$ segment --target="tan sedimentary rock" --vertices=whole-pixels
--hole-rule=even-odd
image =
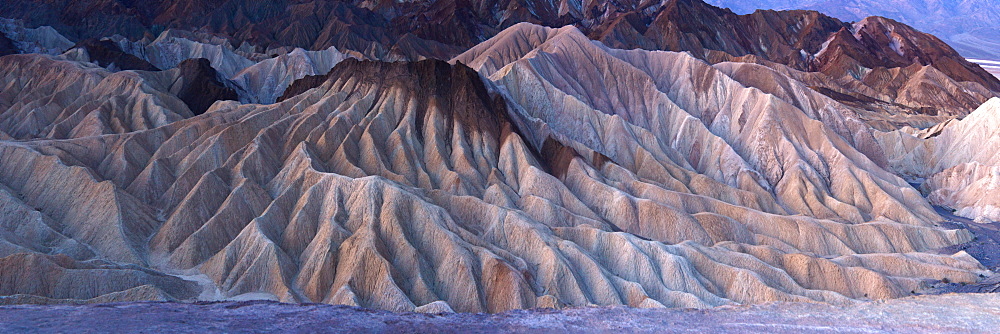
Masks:
[[[836,100],[835,108],[846,108],[870,126],[883,131],[895,130],[903,126],[928,127],[953,118],[966,115],[990,98],[998,94],[977,83],[956,81],[931,66],[914,65],[890,69],[881,68],[867,72],[865,76],[857,79],[850,76],[835,78],[823,73],[798,71],[787,66],[766,61],[737,58],[738,62],[723,61],[714,66],[745,85],[757,88],[769,93],[776,90],[787,90],[789,85],[785,83],[790,80]],[[796,87],[793,91],[774,94],[794,105],[815,99],[801,99],[797,94],[812,95],[807,92],[802,92]]]
[[[820,218],[829,218],[860,222],[881,216],[904,223],[923,224],[939,218],[927,205],[910,205],[910,199],[919,199],[919,194],[897,177],[883,170],[825,125],[794,106],[754,88],[745,87],[697,59],[679,53],[614,50],[595,45],[572,27],[562,29],[535,49],[523,50],[523,46],[508,40],[522,41],[536,32],[521,32],[513,29],[455,59],[478,66],[497,61],[489,55],[504,54],[507,65],[496,72],[484,71],[486,75],[505,87],[514,100],[524,107],[528,116],[544,122],[545,129],[593,148],[629,169],[635,148],[621,149],[620,126],[628,133],[667,143],[642,147],[653,155],[673,156],[672,163],[691,167],[702,175],[755,194],[765,194],[772,189],[779,204],[787,210]],[[483,50],[499,47],[522,50],[500,50],[481,57],[476,55]],[[543,29],[519,25],[524,30]],[[606,77],[607,73],[616,73],[616,78]],[[866,195],[858,198],[860,188]],[[579,66],[585,60],[589,66]]]
[[[92,64],[62,61],[51,56],[36,55],[13,55],[0,58],[0,70],[5,84],[0,92],[0,132],[14,139],[49,138],[73,138],[156,128],[191,116],[191,112],[180,99],[168,92],[168,88],[178,75],[177,71],[158,74],[127,71],[114,73]],[[162,78],[151,82],[146,74]]]
[[[74,261],[109,261],[116,267],[147,273],[119,284],[84,277],[102,293],[54,294],[54,282],[9,285],[20,300],[193,298],[264,296],[284,301],[345,304],[399,311],[497,312],[516,308],[621,305],[636,307],[696,307],[777,301],[818,301],[838,304],[906,296],[932,279],[974,283],[986,270],[967,254],[941,255],[932,251],[971,239],[968,231],[937,228],[939,217],[917,191],[858,150],[872,139],[860,135],[847,140],[841,134],[864,128],[838,108],[817,108],[830,99],[807,93],[808,102],[794,103],[756,88],[748,88],[715,67],[682,53],[613,50],[590,41],[573,28],[557,29],[518,24],[456,59],[473,68],[436,61],[393,63],[345,60],[336,65],[323,84],[278,103],[265,105],[216,102],[206,113],[156,126],[85,136],[37,135],[33,141],[0,140],[0,222],[14,220],[22,224],[0,224],[0,261],[14,261],[26,256],[72,257]],[[138,76],[154,91],[169,97],[169,73],[124,72],[111,75]],[[55,68],[80,64],[45,58]],[[168,272],[190,280],[163,282]],[[204,278],[212,286],[198,286],[193,276]],[[149,109],[125,109],[133,117]]]
[[[145,45],[140,45],[130,52],[137,53],[139,57],[145,59],[158,68],[163,69],[174,68],[184,60],[194,58],[204,58],[209,60],[214,68],[222,75],[227,78],[234,76],[240,71],[256,63],[251,55],[234,50],[228,43],[222,45],[197,41],[186,38],[187,36],[179,35],[175,32],[168,30],[159,35],[156,39]]]
[[[932,203],[954,209],[958,215],[975,219],[1000,220],[997,196],[1000,185],[998,175],[1000,139],[997,135],[1000,124],[1000,98],[992,98],[964,119],[950,121],[922,131],[908,129],[876,134],[889,158],[891,168],[901,175],[923,182],[921,189]]]
[[[118,37],[112,39],[126,52],[146,60],[162,69],[173,69],[187,59],[206,58],[222,78],[231,80],[233,88],[238,91],[242,102],[267,104],[274,103],[277,99],[293,81],[307,76],[324,75],[337,63],[349,57],[364,58],[355,52],[344,53],[333,47],[312,52],[301,48],[293,48],[277,50],[268,50],[268,54],[255,53],[253,47],[245,44],[238,48],[232,46],[229,41],[212,36],[201,36],[197,34],[172,30],[164,31],[155,41],[143,40],[132,42]]]
[[[955,166],[932,176],[921,187],[929,191],[928,198],[933,203],[955,209],[957,215],[974,219],[986,219],[994,221],[1000,221],[1000,166],[987,166],[974,162]]]
[[[949,168],[965,163],[974,162],[991,166],[1000,165],[1000,156],[995,154],[1000,137],[996,136],[998,123],[1000,123],[1000,98],[992,98],[963,119],[950,122],[920,133],[906,130],[875,134],[882,143],[893,167],[899,174],[925,178]]]
[[[196,284],[171,276],[141,268],[119,265],[98,260],[76,261],[64,255],[49,255],[22,253],[0,258],[0,296],[0,304],[30,303],[95,302],[107,302],[141,300],[175,300],[188,299],[197,296],[198,288]]]

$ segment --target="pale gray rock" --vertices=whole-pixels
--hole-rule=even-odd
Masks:
[[[446,302],[442,301],[437,301],[414,308],[414,312],[423,313],[435,314],[450,313],[454,313],[450,306]]]
[[[53,28],[49,26],[44,26],[36,28],[26,28],[20,20],[16,20],[4,18],[0,18],[0,34],[4,35],[13,42],[15,47],[22,53],[36,53],[53,55],[57,55],[71,48],[75,44],[60,34]]]
[[[338,63],[348,58],[346,54],[339,52],[334,46],[325,50],[317,51],[307,51],[298,47],[290,52],[270,59],[264,60],[256,64],[243,69],[230,78],[247,92],[242,99],[242,102],[267,104],[276,102],[277,98],[296,80],[308,76],[325,75]]]

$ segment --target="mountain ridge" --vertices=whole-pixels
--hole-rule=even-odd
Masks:
[[[946,43],[892,20],[871,18],[852,25],[814,11],[757,11],[743,16],[696,0],[674,0],[654,2],[625,1],[620,3],[528,2],[508,0],[461,0],[397,2],[336,2],[315,1],[259,4],[234,0],[218,1],[215,6],[172,0],[125,4],[109,0],[92,0],[93,12],[76,13],[60,0],[17,0],[0,9],[0,16],[21,17],[32,25],[46,24],[67,29],[75,36],[101,38],[120,32],[148,48],[160,49],[167,31],[155,27],[194,30],[228,40],[234,52],[240,44],[240,54],[257,52],[266,57],[288,53],[287,47],[321,50],[332,48],[356,58],[390,60],[449,59],[518,22],[531,22],[552,26],[575,25],[588,36],[616,48],[687,51],[706,61],[774,62],[805,72],[821,72],[837,80],[862,80],[874,91],[842,102],[870,100],[864,108],[923,114],[965,114],[987,100],[980,95],[996,95],[1000,90],[1000,80],[977,65],[964,60]],[[899,87],[882,85],[885,70],[906,69],[904,76],[920,75],[916,66],[933,67],[955,83],[975,82],[987,91],[975,87],[972,97],[958,96],[960,109],[938,101],[930,104],[897,99],[892,92]],[[228,78],[261,58],[233,60],[233,64],[212,64]],[[861,92],[823,84],[822,89],[836,98]],[[101,13],[114,13],[107,28],[89,27],[88,20],[104,19]],[[36,8],[66,8],[49,17],[26,15]],[[180,61],[149,58],[149,62],[160,68],[171,68]],[[241,97],[244,101],[273,102],[281,93],[273,92],[265,98]],[[305,75],[324,75],[326,68]],[[83,21],[70,18],[85,17]]]
[[[754,1],[708,0],[712,5],[731,8],[737,12],[746,14],[761,9],[773,9],[778,10],[801,9],[817,10],[846,21],[859,21],[869,16],[882,16],[904,22],[918,29],[938,36],[960,50],[962,54],[970,58],[979,58],[1000,59],[1000,55],[995,40],[1000,27],[1000,14],[991,1],[977,0],[961,0],[911,1],[904,0],[884,1],[856,0],[842,1],[815,0],[803,1],[772,0]]]

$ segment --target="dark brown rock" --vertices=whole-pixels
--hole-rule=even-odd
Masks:
[[[328,79],[328,75],[311,75],[296,80],[285,90],[281,96],[277,98],[277,102],[283,101],[298,95],[311,89],[321,86]]]
[[[203,114],[214,102],[222,100],[237,100],[238,96],[235,90],[224,85],[222,81],[220,80],[216,71],[207,59],[199,58],[197,59],[189,59],[182,62],[177,66],[181,73],[180,75],[183,81],[182,86],[177,94],[180,99],[186,103],[195,115]]]
[[[452,65],[444,61],[436,60],[424,60],[416,62],[396,62],[362,61],[354,59],[347,59],[334,67],[327,76],[327,82],[350,79],[374,83],[378,87],[392,88],[421,93],[426,98],[419,102],[425,105],[417,109],[424,114],[431,103],[437,109],[445,113],[445,118],[453,120],[468,130],[477,131],[486,133],[495,140],[499,141],[504,132],[512,130],[503,101],[490,95],[482,80],[476,71],[462,64]],[[423,128],[424,115],[417,115],[417,128]],[[449,128],[456,125],[450,123]]]
[[[112,41],[106,40],[87,39],[77,44],[74,48],[82,48],[87,51],[91,61],[96,63],[103,67],[108,67],[113,66],[121,70],[133,70],[156,71],[160,70],[153,65],[146,61],[133,55],[123,52],[119,46]]]
[[[18,49],[17,49],[12,40],[11,40],[2,32],[0,32],[0,56],[19,53]]]

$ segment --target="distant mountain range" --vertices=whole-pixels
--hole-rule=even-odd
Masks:
[[[969,61],[975,63],[979,65],[984,69],[1000,79],[1000,61],[980,59],[969,59]]]
[[[750,13],[758,9],[807,9],[819,11],[846,21],[858,21],[869,16],[882,16],[900,21],[920,30],[937,36],[948,43],[966,57],[975,58],[1000,59],[1000,4],[995,0],[800,0],[706,0],[711,4],[722,7],[727,7],[738,13]]]
[[[119,41],[144,39],[146,45],[164,45],[162,32],[177,30],[195,31],[182,35],[211,44],[225,43],[268,56],[283,55],[295,47],[313,50],[335,49],[362,58],[388,61],[432,59],[448,60],[520,21],[552,27],[575,26],[588,37],[615,48],[690,52],[697,58],[713,63],[728,61],[780,63],[798,71],[821,72],[836,78],[847,76],[862,80],[870,91],[861,92],[838,83],[809,83],[836,99],[882,111],[930,114],[964,114],[981,104],[989,94],[978,89],[954,90],[959,95],[932,102],[940,94],[917,94],[897,100],[897,92],[915,77],[919,82],[937,76],[956,82],[975,82],[989,91],[1000,91],[1000,81],[979,67],[961,59],[961,55],[937,38],[891,20],[873,18],[851,23],[817,12],[787,12],[765,11],[742,15],[695,0],[552,1],[498,0],[335,1],[313,0],[263,2],[231,0],[155,0],[136,2],[112,0],[10,0],[0,4],[0,16],[23,21],[28,27],[51,26],[73,41],[114,36]],[[235,75],[236,67],[250,66],[246,59],[215,67],[226,76]],[[246,97],[243,101],[272,101],[281,93],[276,90],[267,96]],[[152,65],[174,67],[180,60],[151,59]],[[924,65],[934,69],[930,75],[917,75]],[[859,103],[851,94],[865,95]],[[882,72],[896,68],[900,73]],[[938,82],[941,87],[955,86]]]

